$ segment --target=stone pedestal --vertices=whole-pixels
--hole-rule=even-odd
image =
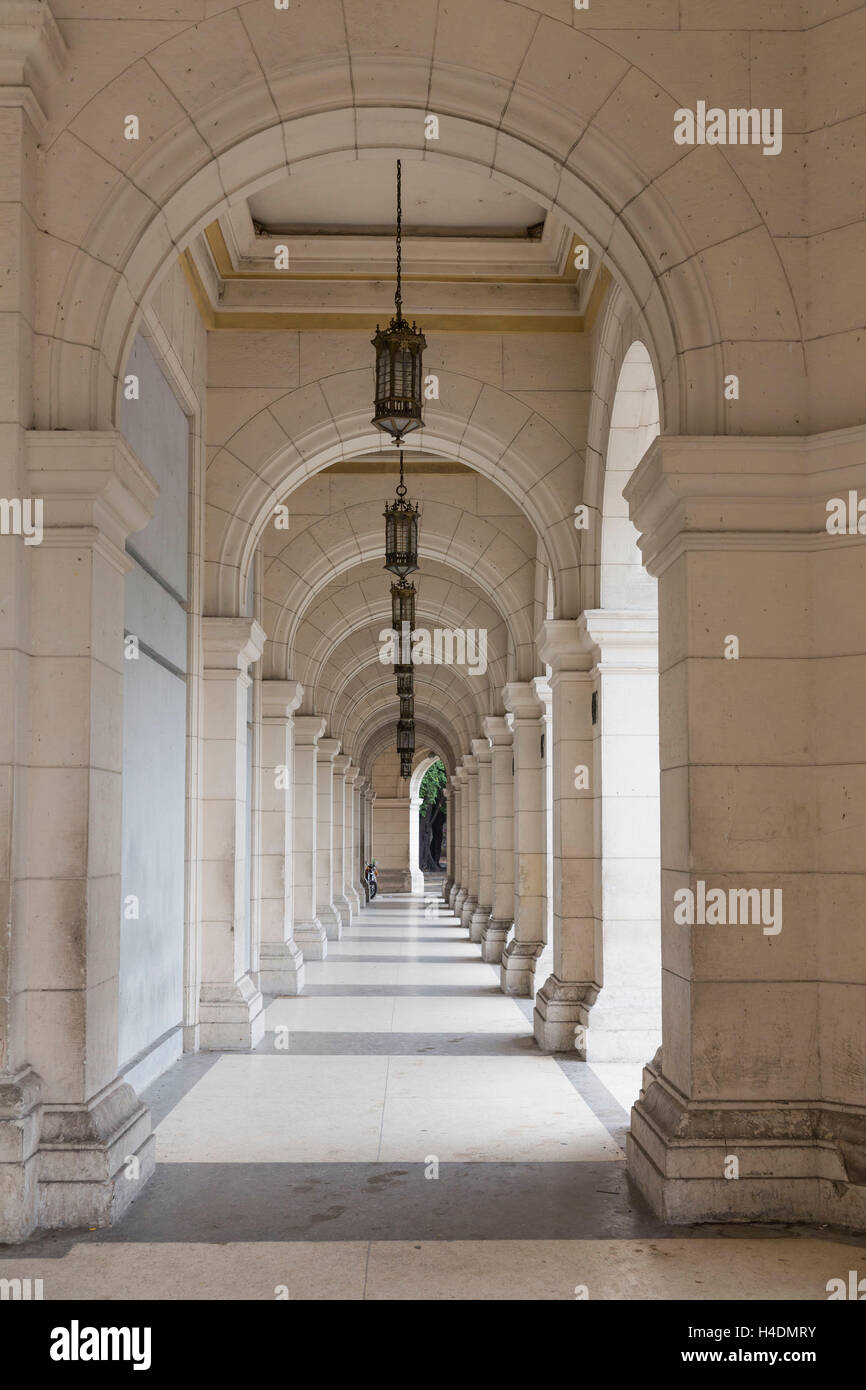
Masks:
[[[259,984],[265,994],[296,995],[301,993],[304,979],[303,956],[294,937],[293,846],[292,839],[292,781],[294,773],[294,714],[301,702],[304,690],[298,682],[262,681],[261,779],[261,938]]]
[[[629,1174],[660,1217],[673,1222],[732,1220],[808,1221],[862,1227],[866,1222],[866,1117],[863,1106],[865,986],[856,962],[863,938],[866,725],[860,696],[866,679],[866,621],[854,596],[866,592],[866,544],[860,534],[827,532],[828,501],[866,495],[866,429],[813,438],[657,438],[624,489],[647,567],[659,580],[662,874],[662,1050],[645,1072],[628,1139]]]
[[[578,623],[549,619],[538,639],[539,653],[551,668],[553,751],[553,973],[537,996],[534,1019],[535,1037],[543,1052],[575,1051],[585,1059],[585,1031],[589,1013],[601,986],[601,923],[596,911],[596,882],[597,860],[595,823],[596,767],[592,720],[592,647]]]
[[[507,994],[528,997],[533,996],[535,965],[545,946],[546,884],[546,794],[542,737],[544,730],[544,705],[531,683],[509,683],[503,689],[503,698],[510,715],[509,721],[513,739],[513,797],[514,891],[513,908],[514,934],[504,947],[501,959],[501,989]]]
[[[203,793],[204,809],[202,847],[203,900],[200,1035],[202,1049],[249,1049],[263,1037],[262,995],[249,973],[249,962],[244,953],[244,923],[248,916],[246,865],[247,843],[247,693],[251,683],[248,667],[261,655],[266,633],[254,619],[245,617],[211,617],[203,619],[203,682],[204,704]]]
[[[305,959],[316,960],[324,959],[328,953],[325,927],[317,915],[317,841],[318,837],[317,744],[325,729],[325,720],[319,716],[295,716],[294,730],[293,844],[295,939]]]
[[[492,894],[491,916],[482,931],[482,960],[499,964],[513,926],[513,867],[514,861],[513,838],[513,736],[505,717],[487,717],[482,723],[491,747]]]

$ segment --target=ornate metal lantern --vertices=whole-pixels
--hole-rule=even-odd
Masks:
[[[415,730],[414,719],[408,720],[400,718],[397,725],[397,748],[402,760],[407,756],[411,759],[415,750]]]
[[[394,667],[397,680],[397,694],[401,699],[414,694],[414,673],[411,665],[399,665]]]
[[[414,694],[400,696],[400,721],[410,721],[414,723]]]
[[[375,403],[372,423],[379,429],[391,435],[397,444],[401,443],[405,434],[422,427],[422,356],[426,343],[423,333],[414,323],[410,326],[402,315],[402,240],[401,161],[397,160],[397,287],[395,295],[396,313],[385,330],[377,326],[376,335],[372,341],[376,353]]]
[[[412,583],[401,582],[391,585],[392,609],[392,626],[395,631],[402,636],[404,630],[403,624],[407,625],[410,635],[415,627],[416,590]]]
[[[386,522],[385,534],[386,568],[403,582],[407,575],[418,569],[418,541],[420,508],[406,498],[407,489],[404,483],[403,454],[400,450],[400,481],[396,490],[396,501],[386,505],[384,515]]]

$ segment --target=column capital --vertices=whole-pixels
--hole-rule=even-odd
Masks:
[[[656,670],[658,666],[658,613],[629,610],[586,610],[578,620],[597,649],[596,665],[620,669],[639,669]]]
[[[345,779],[347,786],[354,786],[358,781],[360,773],[360,769],[352,764],[350,759],[345,771]]]
[[[4,0],[3,15],[0,25],[0,105],[23,105],[37,130],[46,123],[43,105],[45,89],[60,75],[68,56],[68,48],[49,5],[43,0]]]
[[[326,721],[324,717],[316,715],[304,715],[294,717],[294,736],[296,745],[307,746],[315,746],[326,728]]]
[[[339,752],[341,745],[340,740],[329,737],[328,738],[320,737],[317,747],[317,761],[322,763],[329,762],[333,763],[336,756]]]
[[[249,665],[258,660],[261,655],[266,639],[266,632],[255,619],[248,617],[217,617],[207,616],[202,619],[202,634],[203,666],[207,670],[239,671],[245,674]]]
[[[864,487],[866,426],[857,427],[803,437],[716,437],[656,436],[623,490],[631,520],[640,532],[639,546],[648,571],[657,577],[686,550],[796,548],[799,544],[805,551],[834,540],[826,533],[827,499]]]
[[[503,700],[507,710],[513,716],[513,720],[524,721],[538,721],[544,716],[544,705],[531,682],[509,682],[502,688]]]
[[[491,759],[491,748],[487,737],[471,739],[471,744],[473,753],[478,763],[489,763]]]
[[[359,769],[359,774],[355,782],[356,788],[362,796],[364,794],[369,785],[369,780],[365,775],[361,775]]]
[[[488,716],[482,722],[482,726],[492,748],[499,747],[513,747],[513,733],[506,717],[502,716]]]
[[[465,786],[467,779],[465,770],[462,765],[458,764],[454,769],[453,780],[456,785],[457,790],[461,789]]]
[[[587,672],[593,664],[593,645],[578,620],[561,620],[549,619],[543,625],[536,637],[536,644],[540,658],[549,665],[554,675],[564,672]]]
[[[100,550],[115,567],[125,573],[131,565],[124,548],[128,535],[144,528],[152,517],[160,488],[117,431],[27,431],[26,440],[28,484],[34,498],[44,499],[44,546],[73,546],[85,544]]]
[[[468,777],[477,776],[478,769],[477,762],[475,755],[470,753],[464,755],[462,760],[463,764],[464,774]]]
[[[300,683],[294,681],[265,680],[261,681],[262,700],[262,718],[291,720],[303,700],[304,688]]]
[[[351,758],[348,754],[340,753],[334,759],[334,769],[336,773],[345,778],[347,772],[351,763]]]

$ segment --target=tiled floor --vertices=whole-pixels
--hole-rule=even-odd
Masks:
[[[861,1243],[827,1232],[780,1228],[667,1228],[657,1221],[627,1185],[622,1147],[641,1067],[583,1063],[541,1055],[533,1042],[529,1002],[506,998],[498,990],[498,969],[484,964],[467,934],[429,894],[428,899],[384,898],[365,911],[323,962],[308,963],[306,996],[269,1002],[265,1040],[255,1053],[188,1056],[159,1081],[149,1096],[157,1132],[157,1172],[131,1210],[110,1230],[48,1234],[0,1252],[0,1275],[42,1278],[47,1299],[189,1298],[270,1299],[286,1288],[291,1299],[573,1299],[580,1285],[595,1299],[825,1299],[827,1279],[845,1275]]]

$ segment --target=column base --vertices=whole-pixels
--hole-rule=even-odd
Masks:
[[[450,897],[451,891],[454,885],[453,881],[450,877],[446,877],[442,889],[442,898],[444,902],[450,905]]]
[[[360,912],[363,900],[359,895],[354,885],[350,884],[346,886],[346,897],[349,903],[352,913],[355,915]]]
[[[657,1216],[669,1223],[773,1221],[823,1223],[859,1230],[866,1226],[866,1115],[846,1109],[781,1103],[699,1103],[685,1100],[660,1073],[659,1056],[644,1069],[643,1089],[631,1113],[631,1128],[627,1138],[627,1170]],[[737,1159],[738,1177],[724,1177],[732,1168],[731,1159]]]
[[[304,957],[295,940],[278,942],[262,942],[260,948],[259,986],[263,994],[297,996],[302,992],[304,980]]]
[[[545,947],[543,942],[524,941],[513,938],[503,947],[500,963],[500,989],[507,995],[532,998],[534,991],[536,963]]]
[[[452,908],[456,916],[462,919],[462,909],[469,895],[467,888],[459,887],[456,893],[454,902]]]
[[[576,1052],[580,1060],[586,1060],[586,1032],[590,1010],[600,990],[592,982],[563,982],[552,974],[536,995],[534,1015],[534,1032],[537,1043],[543,1052]]]
[[[317,918],[325,930],[327,940],[340,940],[342,936],[342,920],[339,913],[333,903],[331,902],[322,905],[317,903]]]
[[[0,1077],[0,1244],[24,1241],[37,1226],[39,1217],[38,1170],[37,1156],[42,1114],[41,1094],[42,1084],[38,1075],[30,1068],[25,1068],[15,1074]]]
[[[352,908],[347,896],[342,894],[334,897],[334,906],[340,918],[342,928],[346,929],[351,925],[352,919]]]
[[[484,931],[490,919],[492,909],[490,905],[479,905],[474,909],[470,923],[470,940],[477,943],[482,941]]]
[[[293,930],[294,938],[305,960],[321,960],[327,957],[327,938],[324,926],[317,917],[310,921],[295,923]]]
[[[359,885],[360,905],[362,908],[369,903],[367,888],[362,880]]]
[[[512,921],[504,919],[495,919],[491,917],[483,928],[481,937],[482,951],[482,961],[489,963],[501,963],[503,952],[513,925]]]
[[[117,1079],[85,1105],[44,1106],[38,1160],[39,1204],[39,1225],[47,1228],[102,1227],[112,1225],[137,1196],[155,1168],[155,1139],[151,1132],[151,1113],[128,1084]]]
[[[478,906],[478,902],[477,897],[467,896],[464,901],[460,913],[462,926],[470,930],[470,941],[471,939],[471,921],[474,913]]]
[[[264,1036],[263,996],[247,973],[236,982],[225,984],[203,984],[201,994],[200,1023],[201,1050],[252,1050]]]
[[[448,900],[448,905],[451,912],[455,914],[457,910],[456,905],[457,899],[461,890],[459,884],[455,882],[449,891]]]

